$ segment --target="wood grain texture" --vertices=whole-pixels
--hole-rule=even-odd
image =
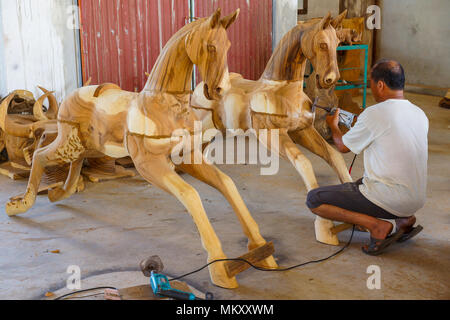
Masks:
[[[203,82],[195,89],[192,101],[197,116],[203,120],[204,130],[209,129],[212,123],[218,129],[253,129],[257,132],[262,129],[279,130],[279,150],[269,143],[270,139],[260,142],[273,151],[288,159],[300,174],[308,191],[317,188],[318,184],[310,161],[302,153],[295,143],[299,143],[326,160],[335,170],[342,182],[348,182],[352,180],[348,172],[342,155],[326,143],[313,127],[315,115],[312,111],[312,102],[302,89],[307,59],[311,62],[316,72],[314,79],[316,86],[321,89],[331,89],[340,77],[337,61],[337,48],[340,42],[335,29],[339,29],[347,12],[344,12],[333,20],[330,14],[317,21],[299,24],[285,35],[275,50],[260,80],[250,81],[237,74],[225,74],[228,89],[218,101],[208,101]],[[316,222],[317,240],[324,243],[338,245],[338,238],[330,232],[333,222],[318,219]],[[208,114],[207,109],[213,110]]]
[[[247,261],[256,266],[260,261],[265,259],[275,253],[273,242],[269,242],[264,245],[249,252],[239,257],[238,259],[246,260]],[[247,263],[243,261],[231,261],[226,263],[226,267],[227,273],[229,277],[233,277],[242,272],[252,267]]]
[[[51,166],[69,164],[70,169],[64,186],[49,190],[49,199],[53,202],[63,200],[75,192],[84,159],[105,157],[118,158],[129,154],[141,176],[153,185],[159,187],[176,197],[189,211],[199,231],[202,243],[208,254],[208,261],[226,258],[218,238],[207,216],[197,191],[179,176],[170,158],[171,152],[179,141],[171,138],[174,131],[182,129],[193,133],[196,117],[190,106],[190,82],[194,63],[198,68],[204,80],[203,89],[208,100],[219,99],[223,90],[224,78],[227,73],[227,52],[231,45],[226,30],[238,17],[239,10],[223,18],[219,9],[209,17],[200,19],[181,28],[168,42],[162,51],[150,75],[143,91],[138,93],[124,91],[111,84],[82,87],[71,94],[62,102],[58,115],[58,135],[53,142],[35,151],[27,191],[23,197],[9,202],[6,207],[7,214],[14,215],[26,212],[34,203],[41,179],[46,167]],[[262,246],[266,243],[231,179],[216,168],[204,162],[199,165],[182,165],[180,169],[213,186],[223,193],[236,212],[244,232],[249,239],[249,250]],[[209,266],[211,278],[215,285],[226,288],[238,287],[236,278],[228,276],[223,262]],[[268,268],[277,268],[274,257],[268,257],[261,262]]]

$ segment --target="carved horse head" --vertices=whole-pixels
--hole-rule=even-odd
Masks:
[[[341,41],[338,36],[336,31],[341,25],[348,11],[346,11],[333,20],[330,13],[326,16],[318,23],[313,26],[311,31],[306,33],[302,39],[302,46],[304,55],[313,65],[316,75],[317,84],[318,88],[329,88],[334,85],[339,80],[340,76],[337,60],[337,48]]]
[[[306,63],[306,59],[310,60],[314,68],[317,75],[317,83],[319,88],[330,88],[339,80],[340,76],[337,60],[337,47],[341,41],[338,37],[336,31],[340,26],[348,11],[346,11],[333,20],[330,13],[325,17],[316,21],[300,24],[289,31],[280,42],[274,52],[263,74],[262,79],[281,81],[303,81]]]
[[[192,31],[186,40],[186,51],[191,61],[198,67],[204,83],[204,94],[210,100],[219,100],[224,89],[221,85],[225,74],[227,70],[227,54],[231,44],[227,34],[227,30],[237,18],[240,11],[239,9],[230,15],[221,19],[221,11],[219,8],[211,17],[207,18],[196,28]]]

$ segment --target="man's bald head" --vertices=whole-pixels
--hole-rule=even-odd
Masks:
[[[379,81],[383,81],[390,89],[395,91],[404,90],[405,84],[405,75],[404,70],[400,63],[394,60],[382,59],[377,62],[372,69],[371,74],[371,79],[376,83]]]

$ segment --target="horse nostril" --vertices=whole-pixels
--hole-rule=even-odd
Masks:
[[[220,95],[222,92],[222,88],[218,87],[216,89],[216,93]]]
[[[331,78],[327,78],[325,82],[327,83],[325,84],[332,84],[333,83],[333,79]]]

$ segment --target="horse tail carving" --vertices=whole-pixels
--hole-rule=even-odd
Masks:
[[[102,94],[105,92],[109,90],[121,90],[121,88],[115,84],[111,83],[105,83],[101,85],[99,85],[94,94],[94,97],[97,98]]]

